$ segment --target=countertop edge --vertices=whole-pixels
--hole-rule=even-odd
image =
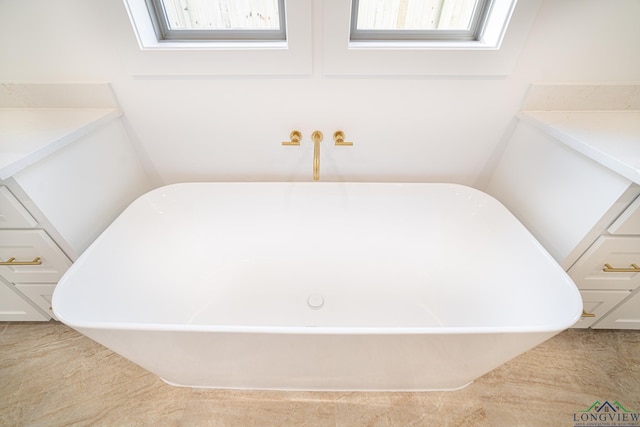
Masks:
[[[554,124],[543,121],[533,116],[534,113],[554,113],[563,114],[596,113],[600,111],[534,111],[524,110],[517,113],[517,118],[539,129],[580,153],[637,184],[640,184],[640,170],[631,165],[623,159],[616,157],[594,147],[580,138],[557,128]],[[638,113],[640,116],[640,111],[619,110],[620,113]],[[602,112],[605,114],[615,113],[615,111],[607,110]]]
[[[79,138],[108,123],[122,116],[123,114],[122,110],[115,108],[89,108],[88,110],[104,110],[105,113],[96,119],[91,121],[69,133],[48,143],[42,147],[25,155],[5,166],[0,168],[0,180],[4,180],[9,178],[30,166],[65,147]]]

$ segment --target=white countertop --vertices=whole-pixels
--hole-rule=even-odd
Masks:
[[[120,109],[110,108],[90,109],[70,108],[63,109],[55,108],[0,108],[0,179],[5,179],[51,154],[100,126],[122,115]]]
[[[519,114],[519,118],[535,126],[579,152],[634,182],[640,185],[640,110],[603,110],[601,111],[523,111]]]

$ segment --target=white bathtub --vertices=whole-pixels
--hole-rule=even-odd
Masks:
[[[462,386],[574,324],[582,313],[581,297],[572,281],[518,221],[494,198],[466,186],[444,184],[308,183],[192,183],[161,187],[137,199],[85,252],[56,286],[52,307],[59,320],[175,385],[222,388],[330,390],[452,390]]]

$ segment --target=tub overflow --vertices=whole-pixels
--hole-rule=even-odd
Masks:
[[[323,306],[324,302],[324,298],[321,295],[317,294],[312,294],[308,297],[307,302],[308,306],[312,309],[319,309]]]

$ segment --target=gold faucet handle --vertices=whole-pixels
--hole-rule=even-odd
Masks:
[[[334,140],[336,146],[353,146],[353,142],[349,142],[344,140],[345,139],[345,135],[343,131],[336,131],[333,135]]]
[[[299,146],[302,136],[301,132],[297,130],[293,130],[290,134],[290,141],[283,141],[282,144],[284,146]]]

